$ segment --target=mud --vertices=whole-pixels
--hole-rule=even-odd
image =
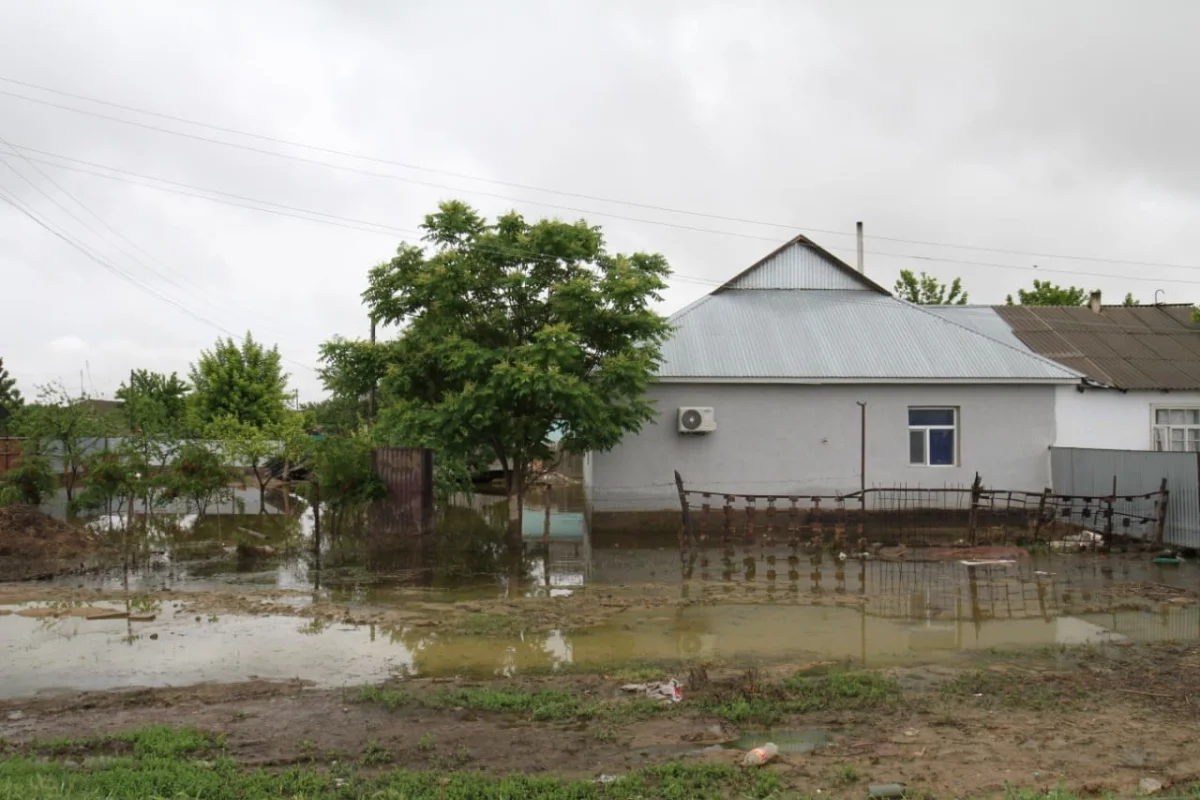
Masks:
[[[355,764],[362,768],[472,769],[494,774],[516,771],[594,778],[673,758],[737,763],[742,747],[779,732],[781,741],[801,742],[769,767],[796,793],[835,797],[863,797],[867,783],[898,782],[939,796],[1002,797],[1007,786],[1065,787],[1082,793],[1132,796],[1139,780],[1150,776],[1169,786],[1186,786],[1200,777],[1200,758],[1195,755],[1192,735],[1200,710],[1189,694],[1180,692],[1178,676],[1196,669],[1200,658],[1197,648],[1140,647],[1112,656],[1028,656],[951,668],[908,668],[890,673],[904,689],[897,701],[864,711],[845,710],[792,716],[772,730],[741,730],[706,713],[689,695],[665,716],[600,729],[595,723],[531,722],[518,716],[408,705],[391,710],[357,702],[345,691],[313,689],[300,683],[251,683],[115,693],[79,694],[0,703],[0,733],[17,752],[35,740],[119,732],[154,723],[195,726],[226,737],[228,753],[246,765],[277,768],[301,764]],[[617,682],[595,676],[514,679],[478,684],[408,681],[402,689],[416,697],[452,686],[487,686],[526,691],[558,690],[601,699],[618,696]],[[86,749],[70,757],[86,760]]]
[[[104,547],[101,538],[92,531],[57,520],[30,506],[19,504],[0,509],[0,581],[17,581],[87,569],[96,564],[96,556]]]

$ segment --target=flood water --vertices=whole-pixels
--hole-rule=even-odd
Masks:
[[[673,541],[593,542],[569,496],[551,498],[549,520],[535,501],[526,510],[527,555],[516,570],[502,557],[502,531],[492,524],[494,497],[444,515],[424,546],[379,554],[350,525],[335,533],[323,513],[324,535],[316,537],[312,512],[299,498],[288,499],[293,513],[168,514],[135,521],[129,533],[118,533],[125,549],[122,563],[101,571],[63,576],[36,586],[129,590],[133,605],[95,604],[132,617],[36,616],[39,604],[0,605],[0,696],[12,697],[47,691],[182,685],[199,682],[297,678],[325,686],[345,686],[409,676],[483,676],[549,672],[576,666],[608,667],[632,662],[749,664],[836,661],[866,666],[961,660],[972,652],[1200,639],[1200,606],[1164,602],[1150,610],[1129,607],[1114,590],[1126,582],[1181,587],[1200,585],[1200,565],[1157,566],[1146,556],[1051,555],[1005,564],[967,565],[959,561],[854,561],[780,547],[743,546],[681,554]],[[502,635],[451,635],[420,626],[326,623],[299,616],[192,615],[177,601],[151,600],[157,590],[254,592],[266,589],[299,590],[282,602],[401,608],[415,597],[444,602],[521,596],[568,597],[586,586],[634,599],[652,590],[668,602],[630,607],[599,624],[576,630],[511,630]],[[89,523],[103,530],[114,521],[100,518]]]

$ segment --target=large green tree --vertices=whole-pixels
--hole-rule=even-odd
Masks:
[[[16,426],[19,433],[29,439],[30,456],[49,458],[60,478],[70,505],[82,477],[87,457],[106,446],[105,438],[116,433],[111,418],[99,412],[87,394],[73,395],[59,382],[39,387],[37,402],[26,405],[17,417]]]
[[[239,422],[259,428],[278,422],[285,413],[287,396],[286,388],[287,376],[282,370],[281,357],[277,347],[268,348],[256,342],[248,332],[240,344],[230,338],[218,340],[212,350],[203,351],[198,361],[191,366],[190,377],[193,388],[192,398],[198,422],[205,425],[222,418],[231,417]]]
[[[966,304],[968,300],[968,293],[962,289],[961,278],[956,278],[948,285],[922,271],[918,277],[912,270],[902,270],[894,286],[894,294],[899,298],[915,304],[927,305]]]
[[[463,202],[445,202],[423,224],[425,247],[401,244],[394,259],[371,270],[364,301],[373,320],[402,329],[398,338],[376,344],[338,339],[322,346],[323,374],[329,388],[341,396],[364,397],[379,380],[378,438],[396,444],[433,446],[444,456],[468,460],[482,448],[503,467],[509,488],[509,543],[520,545],[520,511],[525,488],[540,463],[554,457],[548,436],[558,430],[565,452],[606,451],[654,417],[653,404],[644,397],[661,359],[661,346],[671,328],[652,307],[670,274],[666,260],[660,254],[609,254],[599,227],[553,220],[529,221],[513,212],[490,223]]]
[[[23,406],[23,399],[21,393],[16,387],[16,382],[4,366],[3,359],[0,357],[0,435],[4,435],[7,431],[7,421]]]
[[[1035,279],[1033,283],[1033,288],[1029,290],[1019,289],[1017,293],[1018,299],[1018,304],[1034,306],[1081,306],[1088,302],[1090,293],[1086,290],[1075,286],[1063,287],[1053,284],[1049,281],[1042,281]],[[1013,297],[1010,293],[1005,300],[1008,305],[1014,305]]]
[[[141,369],[131,371],[130,380],[121,384],[114,396],[123,403],[123,409],[131,430],[157,433],[164,432],[180,433],[186,420],[188,385],[174,373],[169,375]]]

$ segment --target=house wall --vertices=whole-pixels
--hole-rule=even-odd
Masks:
[[[1200,407],[1200,392],[1190,391],[1169,392],[1153,391],[1133,391],[1123,392],[1100,389],[1089,389],[1079,393],[1073,386],[1058,386],[1056,390],[1056,446],[1126,450],[1151,450],[1153,445],[1152,434],[1153,408],[1160,406],[1183,407]]]
[[[674,384],[664,382],[650,392],[658,407],[658,422],[628,437],[613,451],[591,455],[589,497],[594,512],[677,510],[672,471],[679,470],[689,487],[745,493],[806,494],[857,491],[860,483],[860,409],[856,401],[867,402],[867,485],[900,485],[935,487],[969,485],[978,470],[988,486],[1038,491],[1049,484],[1049,446],[1055,442],[1055,386]],[[921,467],[908,464],[907,407],[925,405],[959,407],[959,464],[954,467]],[[679,435],[675,424],[679,406],[713,406],[718,430],[703,436]]]

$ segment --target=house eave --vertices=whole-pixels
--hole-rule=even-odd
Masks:
[[[738,377],[673,376],[656,378],[657,383],[699,384],[785,384],[808,385],[864,385],[877,384],[902,385],[1076,385],[1079,379],[1070,377],[1056,378],[1013,378],[1007,377],[985,378],[884,377]]]

